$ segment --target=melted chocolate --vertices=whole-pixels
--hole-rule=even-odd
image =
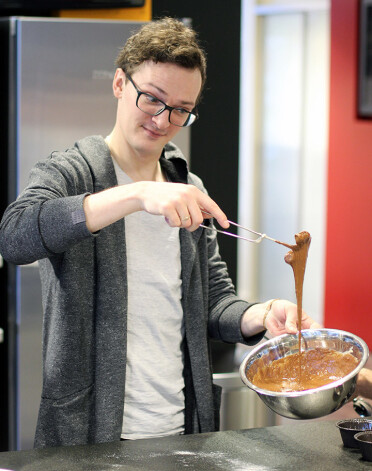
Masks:
[[[303,288],[304,277],[308,253],[311,240],[310,233],[303,231],[295,235],[296,245],[290,247],[291,249],[284,257],[285,262],[291,265],[294,274],[295,284],[295,288],[297,303],[298,320],[299,338],[299,352],[301,352],[301,338],[302,310]]]
[[[297,391],[312,389],[325,385],[342,378],[352,371],[357,366],[358,362],[357,358],[349,352],[342,353],[326,348],[317,348],[306,351],[292,354],[263,365],[265,361],[265,357],[256,360],[248,372],[246,377],[255,385],[262,389],[278,392]],[[258,361],[257,368],[254,367]]]
[[[299,339],[299,352],[301,352],[301,338],[302,310],[303,288],[304,277],[307,259],[311,238],[310,233],[306,231],[302,231],[294,235],[295,237],[296,245],[292,245],[276,240],[274,241],[277,243],[285,246],[291,249],[284,257],[285,262],[291,266],[293,270],[295,282],[295,289],[297,304]]]

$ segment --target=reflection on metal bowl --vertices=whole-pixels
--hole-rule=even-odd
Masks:
[[[248,387],[256,392],[265,404],[278,414],[288,418],[297,419],[312,419],[327,415],[339,409],[348,401],[355,389],[357,375],[368,359],[369,351],[365,342],[360,338],[350,333],[334,329],[320,329],[316,330],[302,330],[302,349],[306,350],[319,347],[332,349],[341,352],[351,352],[358,360],[358,364],[354,370],[342,379],[317,388],[303,391],[283,392],[277,392],[261,389],[248,380],[247,372],[251,378],[255,372],[250,369],[258,367],[254,363],[257,359],[261,359],[261,365],[294,353],[298,352],[298,335],[286,334],[273,338],[251,350],[240,365],[240,376],[242,380]]]

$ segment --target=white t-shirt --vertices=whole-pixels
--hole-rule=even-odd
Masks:
[[[169,227],[163,216],[156,216],[142,211],[125,216],[125,224],[128,282],[128,304],[127,359],[123,426],[121,438],[132,439],[156,437],[183,433],[184,429],[184,398],[183,359],[181,345],[184,334],[183,315],[181,303],[182,292],[179,229]],[[124,173],[113,159],[119,185],[132,183],[131,179]]]

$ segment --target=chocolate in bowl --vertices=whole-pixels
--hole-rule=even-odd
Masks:
[[[351,353],[347,352],[339,352],[331,348],[317,347],[288,355],[272,361],[268,364],[264,363],[265,358],[256,359],[257,368],[252,367],[247,374],[247,379],[260,388],[278,392],[293,391],[298,391],[317,388],[335,381],[341,379],[354,370],[358,363],[358,359]],[[252,370],[257,370],[254,374]]]
[[[291,391],[275,392],[259,388],[248,379],[253,377],[256,369],[275,360],[299,352],[298,335],[286,334],[273,338],[259,345],[250,351],[244,359],[240,366],[240,376],[244,384],[257,393],[263,402],[275,412],[282,416],[294,419],[311,419],[328,415],[341,407],[348,401],[355,389],[356,378],[361,368],[365,365],[369,353],[367,345],[362,339],[351,333],[334,329],[311,329],[302,331],[301,345],[303,350],[319,348],[329,348],[339,352],[349,352],[357,358],[357,365],[350,373],[340,379],[316,388],[299,391]]]

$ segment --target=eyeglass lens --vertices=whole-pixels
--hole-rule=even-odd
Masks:
[[[169,121],[173,124],[177,126],[188,126],[194,122],[196,118],[196,115],[181,108],[175,108],[169,109],[163,102],[148,94],[142,92],[138,97],[137,101],[137,105],[140,110],[150,115],[155,116],[160,114],[167,108],[170,112]]]

